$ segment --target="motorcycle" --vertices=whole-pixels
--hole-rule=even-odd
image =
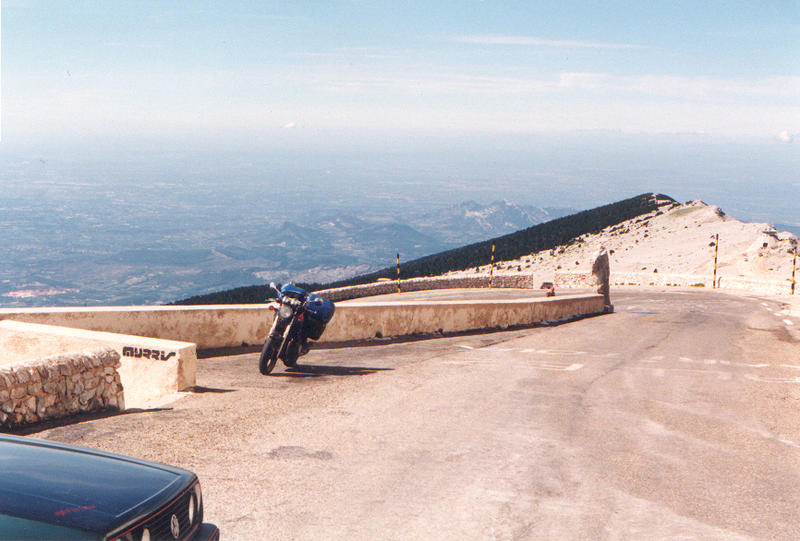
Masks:
[[[277,300],[270,305],[270,310],[275,311],[275,316],[261,352],[259,363],[259,369],[262,375],[270,375],[279,357],[288,368],[296,366],[298,358],[309,351],[308,339],[319,340],[327,324],[333,316],[335,309],[334,303],[291,284],[286,284],[280,289],[272,282],[269,286],[278,293]]]

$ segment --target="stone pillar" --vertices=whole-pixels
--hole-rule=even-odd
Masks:
[[[613,306],[610,300],[610,266],[608,254],[603,246],[601,247],[597,254],[592,266],[592,272],[597,288],[597,293],[602,294],[604,297],[605,312],[609,313],[613,312]]]

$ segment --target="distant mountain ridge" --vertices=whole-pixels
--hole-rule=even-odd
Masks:
[[[346,279],[354,275],[353,270],[377,270],[376,262],[392,262],[398,252],[405,261],[526,228],[551,218],[569,213],[570,209],[543,208],[499,201],[484,205],[471,200],[436,211],[404,213],[393,218],[383,217],[361,217],[351,214],[322,215],[302,224],[297,220],[283,221],[269,228],[265,233],[261,244],[248,249],[220,248],[221,253],[230,254],[241,262],[260,269],[253,271],[254,275],[267,280],[321,281]]]
[[[162,304],[177,299],[268,281],[329,282],[371,272],[392,263],[399,251],[403,262],[513,232],[554,216],[559,210],[519,205],[505,200],[488,204],[470,201],[423,212],[410,205],[392,214],[389,210],[336,209],[315,201],[291,212],[275,207],[262,208],[248,200],[219,203],[214,193],[201,193],[193,200],[172,201],[174,215],[166,221],[156,206],[125,207],[124,212],[115,206],[98,206],[98,215],[86,220],[82,209],[92,201],[89,193],[71,200],[71,192],[58,193],[65,207],[57,212],[40,204],[33,191],[10,203],[0,215],[0,225],[12,241],[0,244],[0,304],[7,307]],[[40,228],[56,234],[52,242],[42,243]]]
[[[667,195],[649,193],[531,226],[518,231],[416,259],[402,264],[400,268],[401,278],[442,275],[448,272],[484,265],[490,261],[492,243],[496,248],[496,260],[509,260],[527,254],[556,247],[582,235],[598,232],[605,228],[654,211],[659,212],[659,208],[677,203]],[[267,286],[258,285],[238,288],[181,300],[174,304],[259,303],[272,294]],[[353,278],[322,284],[316,283],[299,285],[312,290],[373,282],[381,278],[395,278],[397,272],[395,267],[387,267],[378,271],[359,275]],[[470,212],[469,205],[455,207]],[[458,215],[458,211],[454,211],[446,220],[453,220],[452,215]],[[501,208],[513,208],[513,205],[502,205]],[[487,209],[487,216],[495,213]]]
[[[550,207],[546,208],[516,204],[506,200],[502,200],[483,205],[474,201],[466,201],[435,212],[408,215],[405,220],[421,232],[440,237],[447,245],[458,246],[516,231],[560,217],[574,213],[574,209]]]

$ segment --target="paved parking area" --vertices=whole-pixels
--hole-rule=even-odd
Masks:
[[[256,351],[201,359],[196,391],[165,407],[81,421],[36,432],[33,436],[89,446],[174,464],[197,471],[204,485],[207,519],[219,524],[226,539],[486,539],[711,538],[715,539],[800,538],[800,390],[799,342],[789,333],[777,303],[702,292],[625,293],[616,297],[617,313],[550,327],[368,346],[312,350],[296,372],[280,368],[270,378],[258,375]]]

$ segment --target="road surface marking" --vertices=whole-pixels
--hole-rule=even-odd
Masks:
[[[731,380],[734,375],[729,372],[714,370],[693,369],[687,368],[658,368],[658,369],[643,367],[638,367],[634,366],[629,368],[649,371],[654,377],[664,377],[668,370],[670,373],[691,373],[709,375],[714,375],[721,380]]]
[[[753,381],[771,383],[800,383],[800,377],[790,378],[770,378],[761,376],[757,376],[746,374],[744,377],[749,380]]]
[[[793,321],[786,319],[784,319],[783,322],[787,325],[792,326],[794,324]]]
[[[583,351],[565,350],[536,349],[524,349],[520,351],[523,353],[527,353],[546,354],[550,355],[554,354],[569,355],[585,355],[588,353]]]
[[[547,363],[549,364],[534,365],[535,368],[544,370],[559,371],[576,371],[582,368],[583,364],[574,363],[567,366],[561,365],[551,364]]]
[[[680,357],[679,360],[680,362],[689,363],[694,363],[695,361],[689,358],[685,357]]]
[[[457,345],[457,347],[463,348],[465,349],[472,350],[475,349],[471,346],[467,345]]]
[[[782,367],[794,369],[800,369],[800,366],[796,365],[784,364],[779,365]]]
[[[543,361],[533,361],[529,364],[532,368],[542,370],[568,372],[576,371],[582,368],[585,365],[578,363],[558,363],[558,361]],[[450,360],[442,361],[442,364],[461,365],[490,364],[495,361],[477,360]]]
[[[751,368],[764,368],[769,366],[769,364],[765,364],[763,363],[759,364],[743,363],[727,361],[719,361],[719,363],[724,365],[739,366]]]
[[[705,359],[704,362],[705,365],[712,365],[717,363],[718,362],[714,359]]]

